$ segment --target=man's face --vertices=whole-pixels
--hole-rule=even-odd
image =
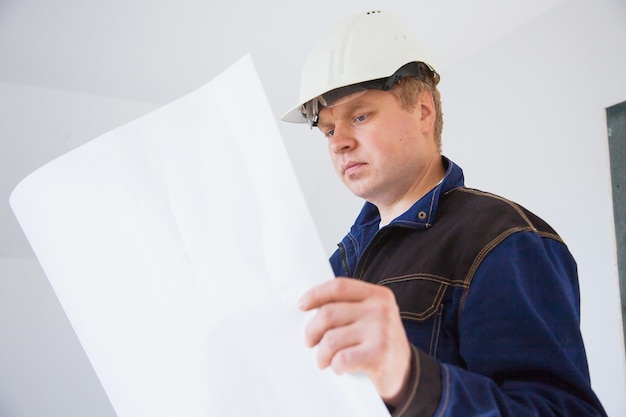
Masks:
[[[425,193],[429,189],[421,190],[426,186],[430,187],[427,177],[434,161],[440,163],[439,152],[432,137],[434,117],[432,109],[428,104],[433,102],[429,94],[423,93],[414,108],[410,110],[405,110],[391,93],[378,90],[368,90],[364,93],[358,93],[342,98],[331,106],[320,111],[319,116],[318,127],[327,138],[330,155],[336,172],[345,185],[356,195],[378,206],[394,204],[405,198]]]

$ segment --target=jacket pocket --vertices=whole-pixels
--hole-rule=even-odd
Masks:
[[[383,279],[377,284],[386,286],[392,290],[396,298],[400,311],[401,318],[409,320],[424,321],[436,314],[440,307],[449,284],[435,276],[421,274],[419,275],[410,275]]]

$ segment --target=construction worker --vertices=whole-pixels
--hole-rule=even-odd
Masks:
[[[606,414],[590,386],[588,367],[579,327],[579,297],[576,264],[562,239],[547,223],[518,204],[495,195],[465,187],[461,168],[441,154],[442,113],[437,74],[419,42],[404,22],[388,13],[373,11],[357,15],[329,30],[313,48],[303,68],[299,103],[282,117],[284,121],[309,124],[326,136],[332,164],[343,184],[366,202],[351,229],[330,259],[337,278],[309,290],[301,299],[302,310],[318,310],[307,326],[305,338],[308,346],[318,346],[318,363],[321,368],[331,367],[336,373],[365,371],[393,416],[602,416]]]

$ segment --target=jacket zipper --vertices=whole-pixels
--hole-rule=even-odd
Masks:
[[[342,242],[338,242],[338,247],[341,259],[343,269],[347,276],[351,275],[349,268],[349,267],[345,246]]]

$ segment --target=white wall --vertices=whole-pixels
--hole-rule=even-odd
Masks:
[[[592,383],[611,416],[626,416],[626,389],[624,383],[624,353],[621,323],[608,151],[605,108],[626,99],[626,2],[607,0],[597,1],[574,0],[566,2],[442,74],[442,89],[445,119],[444,152],[464,168],[468,185],[489,190],[519,202],[546,219],[565,239],[578,262],[582,300],[582,330],[589,358]]]

